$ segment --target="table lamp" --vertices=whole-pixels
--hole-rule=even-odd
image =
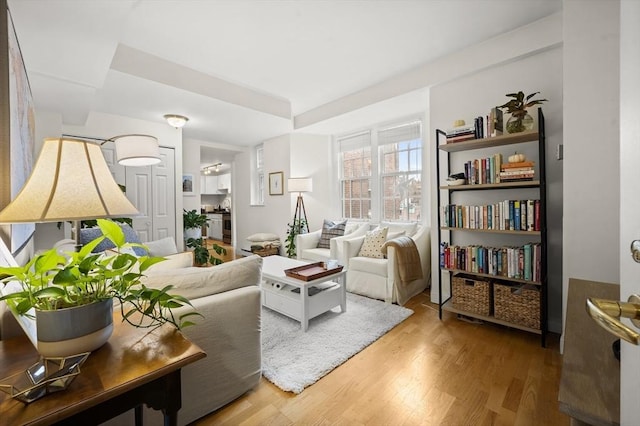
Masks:
[[[115,181],[107,165],[99,145],[85,140],[64,137],[45,139],[42,149],[31,174],[18,196],[0,212],[0,223],[49,222],[74,221],[76,244],[80,246],[80,221],[84,219],[127,217],[139,215],[138,210],[127,198]]]

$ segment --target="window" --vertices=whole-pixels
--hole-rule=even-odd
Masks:
[[[254,182],[255,191],[254,204],[259,205],[264,205],[265,183],[264,171],[263,156],[263,145],[258,145],[255,150],[255,184]]]
[[[421,122],[414,122],[378,131],[379,156],[381,165],[380,169],[381,189],[382,220],[391,221],[421,221],[421,204],[422,149]]]
[[[371,160],[370,132],[349,136],[338,140],[340,152],[341,174],[341,196],[343,217],[357,219],[371,219]]]
[[[422,212],[422,124],[419,119],[392,126],[378,127],[371,130],[337,139],[339,151],[342,213],[344,218],[357,219],[371,219],[375,221],[420,221]]]

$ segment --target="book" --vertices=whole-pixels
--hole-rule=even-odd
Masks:
[[[492,124],[492,131],[491,136],[497,136],[503,134],[503,112],[499,107],[491,108]]]
[[[532,161],[523,161],[525,162],[507,163],[503,163],[502,168],[505,169],[518,168],[527,167],[531,168],[536,164]]]

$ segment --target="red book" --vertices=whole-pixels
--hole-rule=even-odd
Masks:
[[[536,231],[540,231],[541,229],[540,216],[540,200],[535,200],[534,203],[534,230]]]

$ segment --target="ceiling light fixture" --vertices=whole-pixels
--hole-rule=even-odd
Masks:
[[[186,124],[189,119],[185,116],[174,114],[165,114],[164,117],[168,124],[176,128],[180,128],[184,126]]]
[[[209,166],[207,166],[202,169],[203,173],[203,174],[207,175],[211,174],[211,168],[214,168],[216,173],[219,172],[219,167],[222,166],[222,163],[220,162]]]
[[[157,164],[161,162],[159,146],[157,138],[148,135],[134,134],[117,136],[107,140],[114,141],[117,161],[120,165],[137,167]]]

